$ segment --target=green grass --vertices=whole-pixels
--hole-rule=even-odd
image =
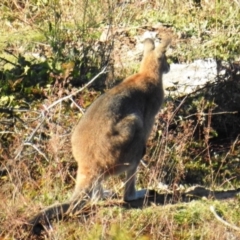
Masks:
[[[110,23],[115,27],[121,26],[127,28],[148,25],[153,25],[159,22],[170,27],[180,40],[176,45],[177,48],[176,55],[180,60],[191,60],[196,58],[215,57],[222,59],[233,59],[238,57],[239,53],[239,38],[240,12],[239,7],[236,1],[226,1],[220,0],[202,1],[201,8],[195,7],[192,1],[170,1],[162,3],[161,1],[154,1],[140,5],[137,3],[119,5],[114,1],[108,3],[92,0],[79,3],[68,4],[64,2],[52,1],[40,1],[36,3],[31,1],[22,8],[16,9],[12,7],[11,2],[3,1],[0,6],[3,13],[1,24],[1,48],[2,50],[11,39],[11,44],[16,44],[20,41],[27,42],[42,40],[43,35],[50,41],[56,40],[72,32],[69,36],[73,39],[79,31],[81,34],[80,39],[88,37],[90,27],[96,33],[101,32],[101,28]],[[181,50],[181,56],[178,55]]]
[[[114,239],[118,240],[127,239],[131,240],[136,239],[146,240],[150,239],[154,240],[161,239],[177,239],[181,240],[196,239],[207,239],[218,240],[229,239],[229,235],[234,239],[240,238],[240,232],[234,230],[224,225],[216,219],[209,209],[213,205],[218,215],[232,225],[239,225],[240,222],[238,201],[237,199],[229,201],[223,201],[201,200],[188,203],[179,203],[175,205],[153,206],[148,208],[131,210],[124,209],[116,205],[111,207],[104,207],[100,205],[91,212],[89,217],[73,217],[64,222],[58,221],[52,224],[53,229],[45,234],[45,239],[86,239],[90,240],[101,239]],[[10,205],[8,200],[7,206],[11,208],[11,223],[5,220],[1,230],[6,239],[17,239],[28,235],[21,230],[17,229],[15,224],[24,219],[24,210],[18,209]],[[15,235],[15,238],[10,237]],[[12,227],[10,228],[10,223]],[[9,230],[4,230],[4,228]]]
[[[0,4],[0,36],[0,145],[0,235],[2,239],[29,239],[21,226],[40,209],[57,202],[62,202],[70,197],[76,174],[76,164],[71,155],[70,135],[81,114],[75,103],[85,108],[102,92],[106,91],[107,87],[103,85],[106,75],[101,76],[94,86],[74,96],[73,100],[63,101],[46,111],[47,106],[75,91],[99,72],[106,60],[104,54],[110,49],[111,41],[103,43],[99,51],[94,50],[104,28],[109,24],[115,29],[125,29],[117,38],[122,39],[122,46],[127,45],[126,39],[141,33],[142,26],[151,26],[161,23],[163,27],[172,33],[173,41],[169,54],[170,62],[184,62],[196,59],[212,57],[222,60],[227,60],[232,64],[236,64],[240,55],[240,8],[236,1],[210,0],[201,0],[201,7],[194,6],[194,1],[135,1],[119,4],[115,1],[97,1],[93,0],[75,1],[32,0],[26,1],[11,1],[3,0]],[[166,181],[172,189],[182,184],[184,188],[193,183],[200,183],[213,189],[231,189],[239,187],[239,153],[239,114],[227,114],[239,110],[239,75],[230,71],[227,76],[205,89],[185,98],[167,99],[156,120],[157,128],[149,141],[146,158],[149,168],[139,167],[137,188],[147,187],[157,189],[160,181]],[[215,218],[209,209],[212,204],[220,216],[232,225],[240,226],[239,196],[230,200],[220,201],[208,199],[202,199],[188,203],[167,204],[163,206],[153,206],[140,209],[125,209],[117,205],[105,208],[101,203],[88,217],[73,217],[65,222],[60,221],[53,224],[53,231],[43,239],[125,239],[169,239],[176,240],[199,239],[216,240],[239,239],[240,233],[224,225]],[[124,175],[107,180],[105,186],[122,195]],[[115,77],[120,80],[138,69],[139,62],[129,63],[128,69],[119,69]],[[31,57],[31,53],[38,53],[44,56],[44,60]],[[2,108],[15,108],[13,112],[5,113]],[[30,144],[22,145],[31,135]],[[6,169],[7,173],[2,175],[2,169]],[[8,64],[5,60],[13,62]]]

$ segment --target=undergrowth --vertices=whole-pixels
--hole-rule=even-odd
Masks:
[[[35,212],[41,208],[57,202],[62,202],[70,197],[74,182],[77,166],[71,154],[70,137],[73,128],[88,106],[103,92],[113,85],[110,80],[117,78],[121,79],[134,70],[126,68],[120,73],[125,76],[110,75],[115,59],[111,54],[115,47],[122,49],[130,44],[138,29],[155,25],[160,23],[161,27],[171,31],[174,37],[169,59],[173,62],[185,62],[195,59],[212,57],[224,64],[225,74],[217,76],[216,81],[193,93],[177,98],[167,97],[162,109],[157,116],[154,128],[148,143],[145,165],[140,165],[138,175],[138,188],[152,188],[160,191],[164,182],[172,192],[179,187],[185,188],[193,184],[202,184],[213,189],[231,189],[239,187],[240,160],[239,135],[240,129],[239,104],[240,100],[239,69],[240,10],[238,1],[211,0],[207,1],[98,1],[93,0],[75,1],[42,0],[14,1],[3,0],[0,4],[0,36],[0,196],[2,200],[0,204],[0,236],[6,239],[27,239],[28,235],[19,227]],[[209,210],[209,205],[214,205],[221,216],[229,222],[239,226],[239,198],[227,202],[209,201],[197,201],[186,204],[155,206],[141,210],[127,210],[117,206],[110,208],[101,207],[88,218],[55,223],[53,232],[44,239],[201,239],[239,239],[239,233],[217,222]],[[105,187],[112,189],[121,195],[124,176],[113,178],[105,183]],[[98,74],[97,78],[90,87],[79,89]],[[107,29],[108,39],[100,42],[101,35]],[[122,42],[127,38],[131,39],[127,42]]]

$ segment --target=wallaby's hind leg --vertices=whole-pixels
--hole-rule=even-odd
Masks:
[[[136,179],[136,175],[137,165],[136,168],[130,169],[127,172],[127,181],[125,187],[124,196],[124,200],[126,201],[130,201],[138,199],[143,198],[146,196],[147,190],[145,189],[141,189],[143,190],[136,191],[135,184]]]
[[[86,197],[89,198],[90,198],[95,201],[100,199],[103,198],[103,189],[101,184],[102,180],[102,177],[100,176],[95,176],[95,174],[90,174],[92,173],[86,174],[84,172],[80,167],[78,170],[77,177],[75,185],[75,189],[72,196],[71,200],[73,201],[77,201],[82,199]]]

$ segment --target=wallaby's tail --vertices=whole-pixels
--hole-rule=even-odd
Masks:
[[[28,222],[31,227],[31,230],[32,234],[36,235],[40,235],[43,230],[46,229],[50,229],[51,227],[51,222],[54,220],[60,220],[70,215],[78,215],[83,209],[86,204],[86,201],[82,200],[83,201],[78,201],[68,202],[61,204],[54,205],[49,207],[38,214]]]

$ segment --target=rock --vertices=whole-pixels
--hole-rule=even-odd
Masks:
[[[166,95],[177,96],[188,94],[195,91],[199,88],[204,87],[207,83],[215,81],[217,74],[217,62],[213,59],[208,59],[204,60],[200,59],[195,61],[191,63],[171,64],[170,67],[170,72],[164,76],[164,86],[166,93]]]

